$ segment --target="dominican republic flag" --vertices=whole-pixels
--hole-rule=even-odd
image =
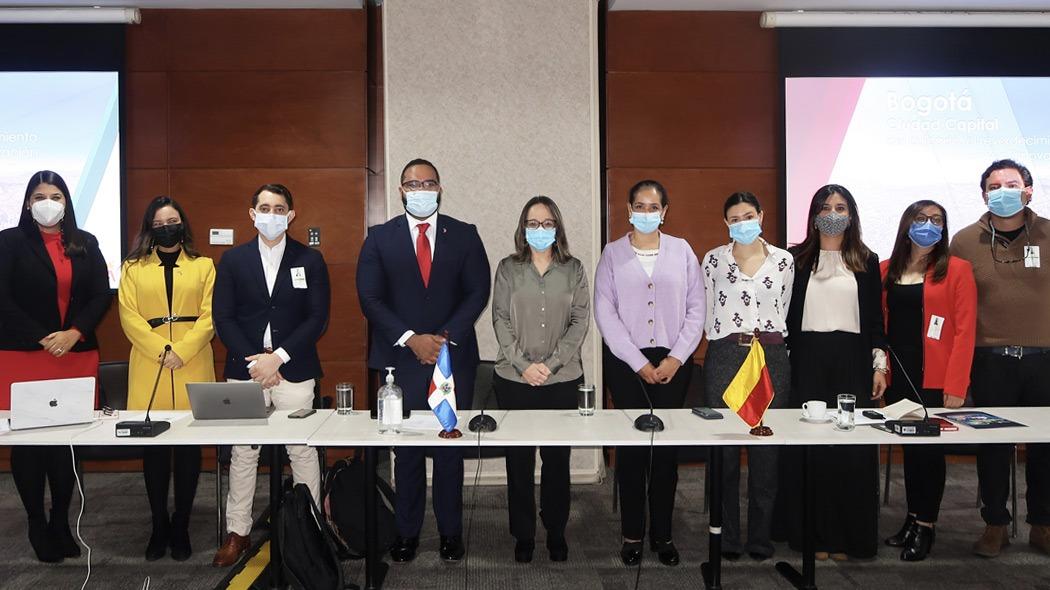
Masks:
[[[442,345],[433,374],[432,381],[429,389],[428,400],[429,404],[442,426],[445,432],[450,432],[456,428],[457,422],[457,408],[454,381],[448,344],[446,340]]]

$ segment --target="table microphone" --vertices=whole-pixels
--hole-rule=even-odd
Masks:
[[[468,424],[468,429],[472,432],[494,432],[497,428],[497,424],[493,417],[485,414],[485,407],[480,408],[481,413],[470,420]]]
[[[171,344],[165,346],[161,359],[160,364],[147,409],[144,421],[124,421],[116,423],[116,437],[139,437],[152,438],[170,429],[170,421],[151,421],[149,415],[159,384],[159,380],[164,369],[164,362],[172,349]]]
[[[641,388],[644,396],[649,406],[649,413],[641,415],[634,421],[634,427],[639,430],[645,432],[660,432],[664,430],[664,424],[660,417],[654,415],[654,407],[643,381],[636,373],[635,375]]]
[[[918,402],[922,406],[924,413],[924,418],[916,420],[889,420],[885,423],[896,435],[906,436],[939,437],[941,433],[939,425],[930,421],[926,405],[921,397],[896,353],[888,344],[888,349],[896,361],[897,367],[906,379]]]

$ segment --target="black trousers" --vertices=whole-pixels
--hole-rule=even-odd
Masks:
[[[616,447],[616,476],[620,494],[622,536],[628,539],[642,539],[645,533],[647,516],[645,498],[648,487],[648,516],[651,523],[649,537],[652,542],[664,542],[672,540],[672,518],[678,478],[678,447]],[[644,382],[629,366],[603,347],[604,382],[610,390],[616,409],[649,408],[643,388],[655,408],[679,408],[683,406],[692,372],[689,363],[683,365],[669,383],[651,385]],[[655,367],[668,355],[669,350],[664,348],[651,348],[640,350]]]
[[[509,521],[511,534],[519,541],[533,541],[536,530],[536,512],[534,482],[536,447],[513,446],[505,448]],[[541,462],[540,517],[548,534],[548,539],[563,538],[571,505],[570,486],[570,459],[571,447],[540,447]],[[572,381],[535,387],[528,384],[509,380],[496,375],[494,379],[494,388],[500,408],[507,410],[548,409],[575,409],[577,405],[577,388],[583,381],[582,377]]]
[[[903,465],[907,511],[916,515],[916,520],[933,523],[937,521],[945,487],[946,467],[944,445],[909,445],[903,447]],[[924,378],[922,352],[921,348],[894,344],[894,354],[890,358],[893,378],[886,394],[887,403],[895,403],[903,399],[916,400],[904,372],[905,370],[917,388],[921,387]],[[943,389],[917,389],[926,407],[941,407],[943,403]]]
[[[747,450],[748,464],[748,502],[746,551],[770,557],[774,552],[771,536],[774,505],[777,496],[780,449],[775,446],[748,446]],[[705,391],[708,405],[717,408],[727,408],[722,397],[748,355],[750,348],[738,345],[734,337],[710,341],[705,358],[704,371]],[[741,540],[740,513],[740,446],[727,446],[720,449],[723,454],[723,505],[722,548],[723,552],[742,553],[746,547]],[[769,409],[788,407],[791,378],[790,364],[785,344],[764,346],[766,360],[775,393]],[[717,452],[718,447],[714,447],[711,452]]]
[[[45,482],[50,483],[51,501],[51,521],[59,525],[67,525],[69,508],[75,483],[73,456],[68,446],[13,446],[11,450],[11,465],[12,475],[29,520],[46,520],[44,502]]]
[[[143,450],[143,471],[147,494],[152,515],[154,529],[167,528],[169,524],[168,510],[169,482],[174,473],[174,489],[175,509],[170,520],[170,526],[187,529],[197,488],[201,466],[201,450],[199,446],[146,446]]]
[[[971,391],[976,406],[1030,407],[1035,406],[1050,406],[1050,352],[1020,358],[992,354],[977,348],[972,367]],[[1006,444],[980,445],[977,458],[979,485],[983,504],[981,515],[988,525],[1005,525],[1011,523],[1011,516],[1007,507],[1009,493],[1010,459],[1014,446]],[[1033,525],[1050,526],[1050,444],[1028,444],[1026,448],[1027,522]]]

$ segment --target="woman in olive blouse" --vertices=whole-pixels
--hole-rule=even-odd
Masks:
[[[581,262],[570,255],[560,211],[554,201],[543,195],[529,200],[523,208],[515,234],[515,253],[503,259],[497,268],[492,302],[493,324],[499,348],[493,384],[501,409],[571,409],[576,407],[577,388],[584,381],[580,350],[588,329],[590,300],[586,273]],[[569,447],[544,447],[539,450],[542,461],[540,515],[547,532],[546,543],[551,561],[566,561],[569,550],[564,536],[570,506]],[[506,452],[510,530],[516,539],[515,560],[528,563],[532,558],[536,525],[534,491],[535,447],[507,447]]]

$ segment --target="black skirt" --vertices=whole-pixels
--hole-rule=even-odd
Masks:
[[[815,508],[813,523],[817,551],[846,554],[858,558],[872,558],[877,554],[878,481],[878,447],[873,445],[812,446],[809,464]],[[822,400],[828,403],[829,412],[836,407],[837,395],[850,392],[857,397],[857,408],[874,406],[871,394],[873,375],[870,350],[865,350],[861,335],[840,332],[824,333],[804,332],[793,336],[790,352],[793,408],[808,400]],[[774,539],[788,541],[792,549],[802,550],[802,482],[799,477],[804,447],[790,446],[785,448],[780,464],[780,483],[774,527]]]

